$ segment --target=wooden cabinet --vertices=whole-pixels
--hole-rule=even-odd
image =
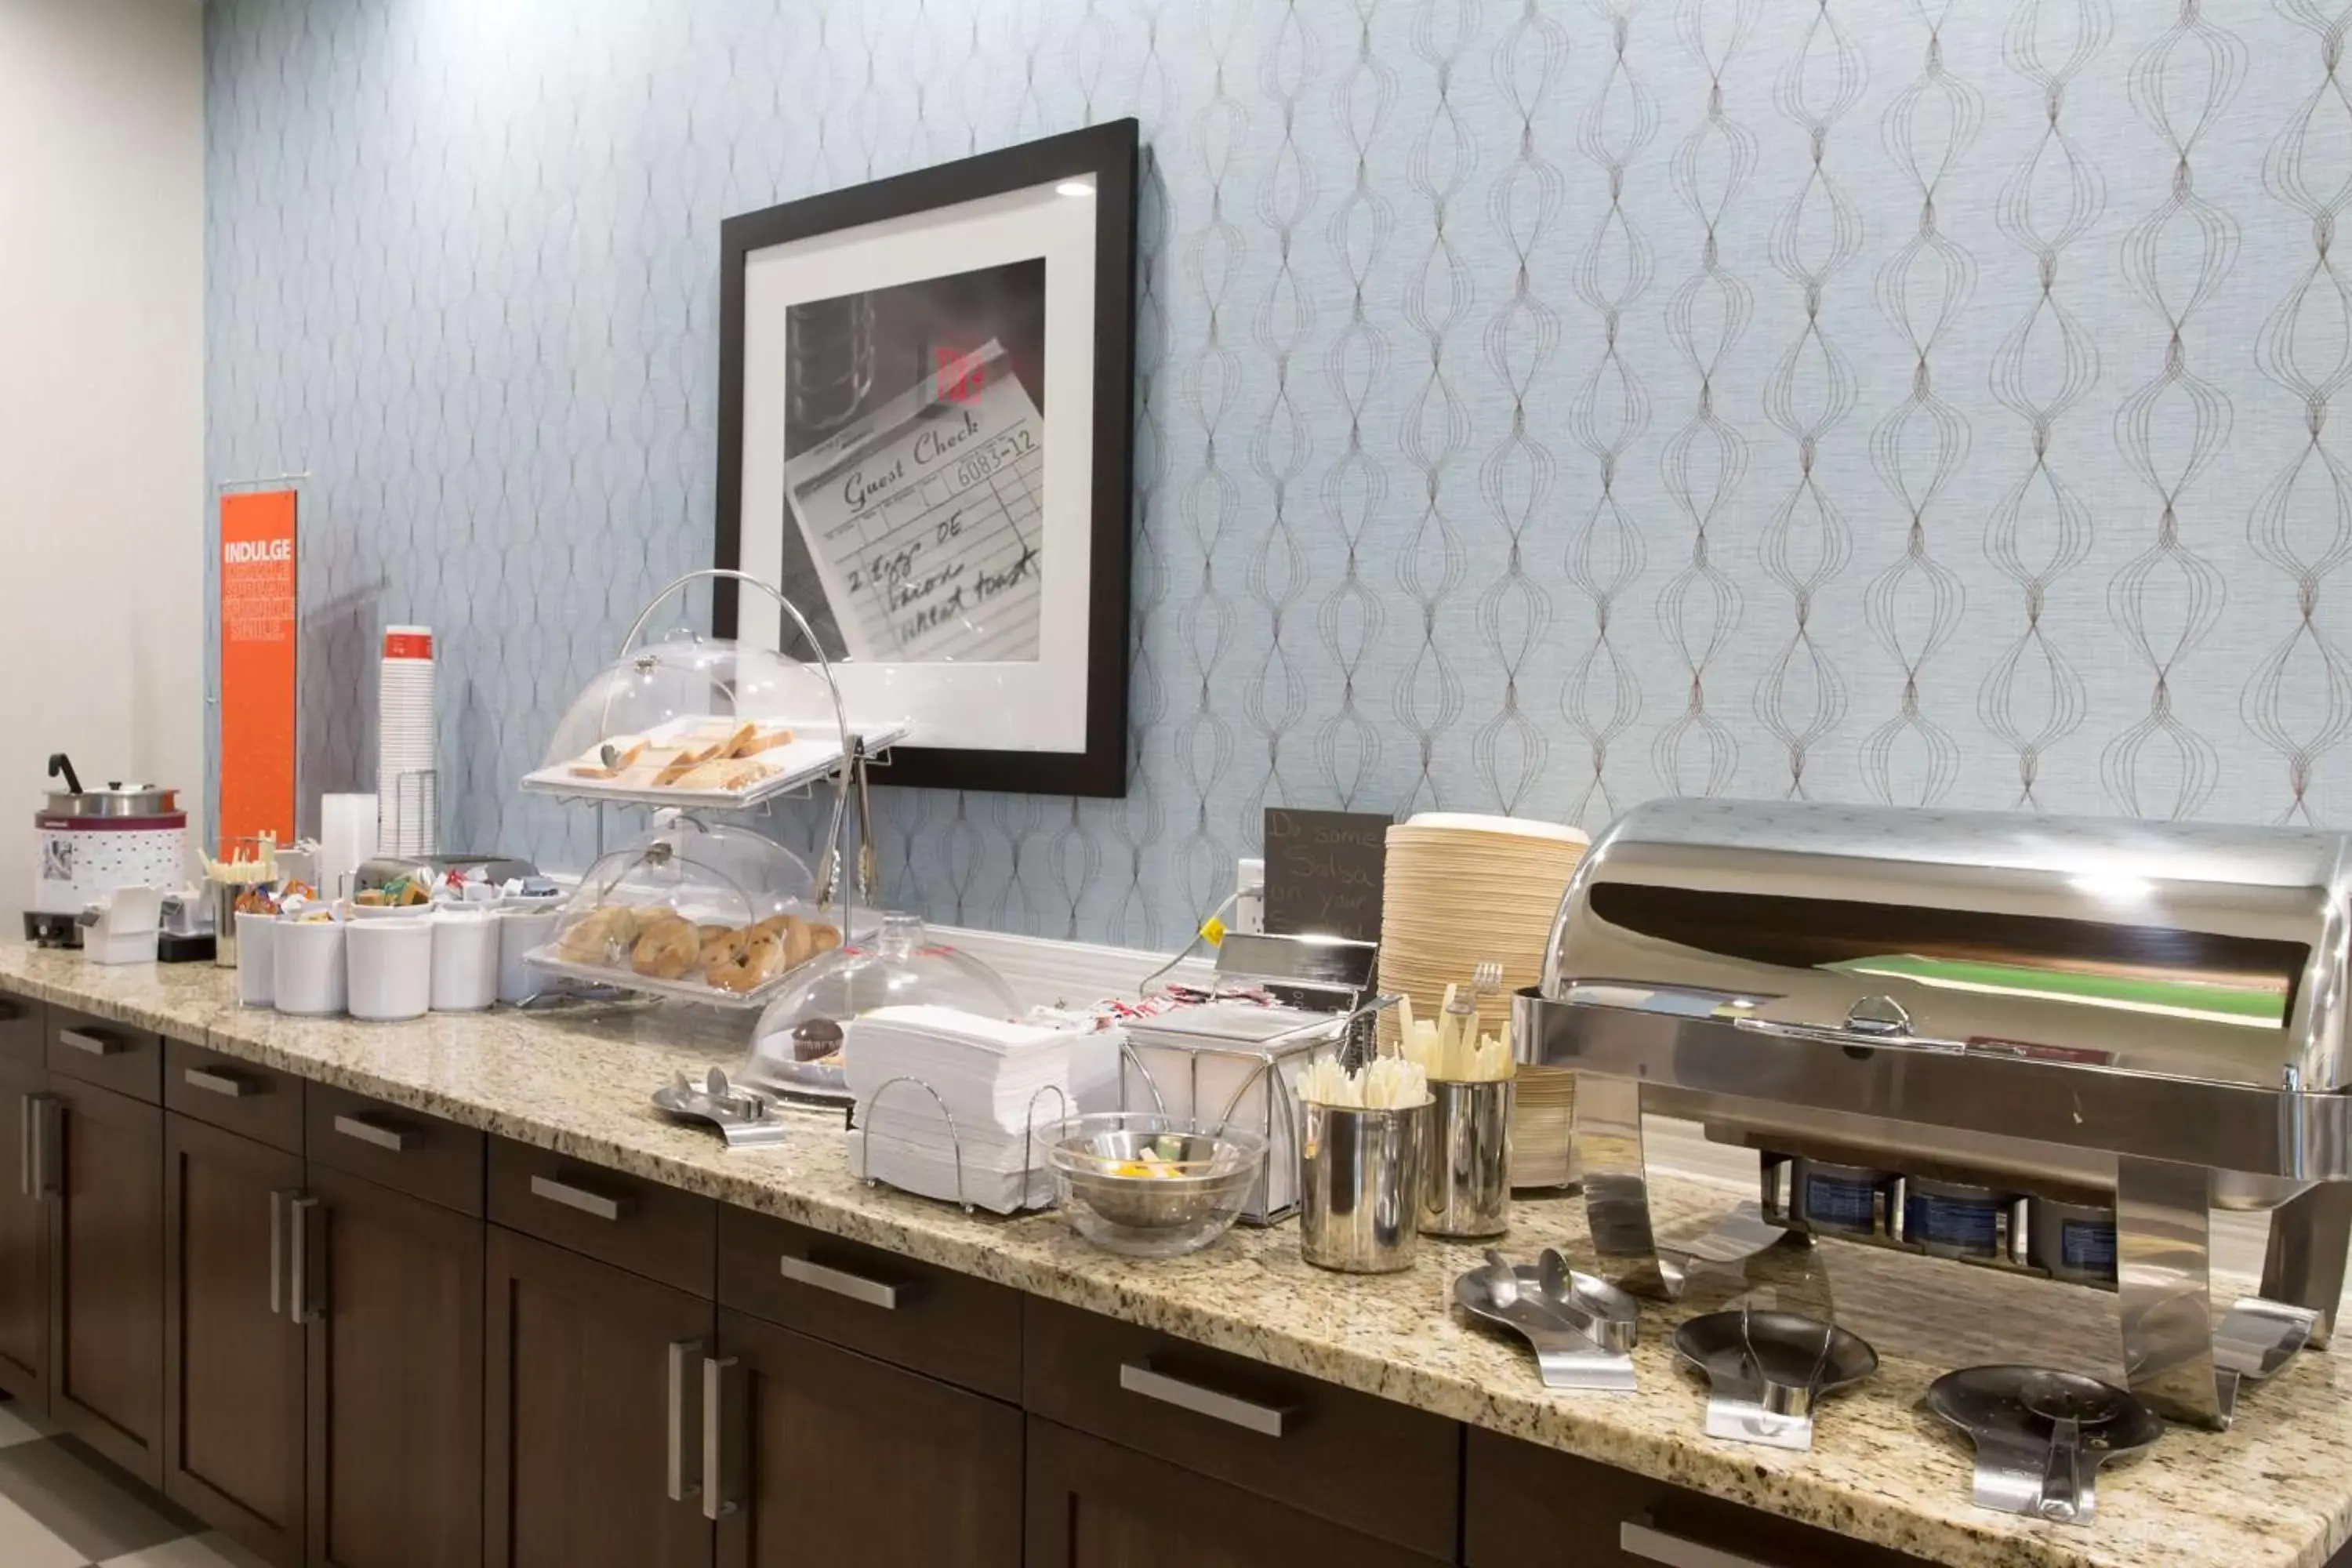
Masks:
[[[1693,1563],[1720,1563],[1725,1568],[1927,1568],[1921,1560],[1610,1467],[1482,1430],[1469,1431],[1465,1461],[1465,1561],[1471,1568],[1514,1568],[1533,1562],[1579,1568],[1675,1568]]]
[[[47,1077],[36,1050],[28,1066],[24,1057],[0,1054],[0,1388],[24,1410],[45,1415],[47,1408],[50,1215],[57,1135],[55,1102],[47,1094]]]
[[[628,1568],[709,1568],[714,1532],[702,1510],[699,1404],[702,1367],[715,1329],[711,1301],[492,1225],[487,1247],[486,1557],[492,1568],[571,1568],[588,1563],[628,1564]]]
[[[1351,1568],[1424,1568],[1446,1559],[1425,1556],[1187,1470],[1173,1463],[1032,1416],[1027,1423],[1025,1563],[1029,1568],[1288,1568],[1302,1563],[1345,1563]]]
[[[308,1335],[307,1415],[309,1560],[313,1568],[478,1568],[483,1550],[483,1222],[314,1162],[309,1167],[310,1190],[317,1201],[320,1287]]]
[[[158,1107],[53,1073],[58,1148],[49,1228],[50,1416],[56,1424],[148,1484],[160,1487],[163,1479],[163,1110]]]
[[[1014,1407],[730,1310],[721,1312],[718,1356],[706,1374],[703,1480],[711,1511],[718,1514],[720,1568],[824,1568],[851,1562],[869,1568],[996,1568],[1019,1563],[1022,1539],[1023,1418]]]
[[[315,1226],[299,1157],[174,1113],[165,1126],[165,1384],[163,1489],[169,1498],[272,1562],[299,1568],[303,1548],[303,1323],[316,1309]]]

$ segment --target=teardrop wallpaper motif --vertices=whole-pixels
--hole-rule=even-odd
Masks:
[[[1599,826],[1623,806],[1669,792],[2341,825],[2352,820],[2352,268],[2337,229],[2352,203],[2351,0],[211,0],[208,458],[216,478],[304,468],[304,761],[310,786],[352,787],[373,776],[373,635],[387,620],[434,625],[441,652],[444,840],[581,866],[598,847],[594,817],[515,795],[563,707],[657,585],[709,558],[714,488],[718,224],[727,215],[1129,114],[1143,131],[1131,796],[1108,802],[877,790],[885,877],[895,901],[954,922],[1166,947],[1227,891],[1265,805],[1519,812]],[[772,826],[805,846],[818,814],[797,806]]]

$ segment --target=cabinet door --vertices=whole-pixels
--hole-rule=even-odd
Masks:
[[[720,1313],[719,1354],[704,1390],[706,1495],[719,1520],[721,1568],[824,1568],[851,1562],[871,1568],[1004,1568],[1020,1561],[1024,1423],[1017,1408],[730,1311]]]
[[[567,1568],[609,1563],[635,1568],[709,1568],[714,1536],[698,1498],[701,1366],[715,1328],[709,1301],[492,1226],[487,1246],[487,1559],[493,1568]]]
[[[52,1077],[58,1143],[55,1174],[60,1194],[50,1212],[50,1415],[56,1424],[151,1486],[162,1485],[163,1350],[163,1113],[160,1108],[62,1077]]]
[[[298,1318],[312,1310],[315,1226],[296,1236],[311,1219],[299,1157],[174,1113],[166,1116],[164,1493],[203,1520],[241,1541],[270,1562],[299,1566],[303,1544],[303,1331]]]
[[[49,1202],[58,1129],[44,1068],[0,1054],[0,1387],[21,1410],[45,1415],[47,1407]]]
[[[1180,1468],[1174,1464],[1030,1416],[1027,1426],[1025,1563],[1032,1568],[1291,1568],[1301,1563],[1345,1563],[1351,1568],[1426,1568],[1438,1562]]]
[[[315,1163],[309,1167],[310,1191],[319,1200],[323,1300],[310,1328],[308,1376],[309,1561],[313,1568],[478,1568],[482,1557],[483,1223]]]

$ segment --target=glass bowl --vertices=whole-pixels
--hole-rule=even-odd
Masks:
[[[860,1016],[883,1006],[933,1005],[1003,1020],[1018,1019],[1023,1010],[1010,986],[992,966],[953,947],[930,941],[919,916],[886,913],[872,939],[830,952],[793,977],[762,1013],[754,1031],[751,1052],[737,1076],[743,1082],[806,1098],[850,1101],[844,1062]]]
[[[1264,1137],[1238,1129],[1204,1130],[1189,1121],[1156,1112],[1122,1111],[1075,1117],[1056,1128],[1047,1152],[1060,1205],[1081,1237],[1106,1250],[1128,1256],[1167,1258],[1196,1251],[1221,1237],[1238,1216],[1261,1171],[1266,1147]]]

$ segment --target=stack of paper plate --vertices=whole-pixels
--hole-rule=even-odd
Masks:
[[[1482,1002],[1479,1031],[1503,1035],[1508,1026],[1510,992],[1538,984],[1549,933],[1570,876],[1590,844],[1586,835],[1573,827],[1527,819],[1433,812],[1418,816],[1388,829],[1380,972],[1381,990],[1410,994],[1416,1017],[1437,1017],[1449,982],[1467,992],[1477,963],[1489,958],[1501,963],[1503,990]],[[1561,1186],[1573,1179],[1569,1139],[1573,1076],[1561,1070],[1521,1068],[1514,1121],[1513,1186]],[[1394,1010],[1381,1016],[1382,1045],[1395,1037]]]

